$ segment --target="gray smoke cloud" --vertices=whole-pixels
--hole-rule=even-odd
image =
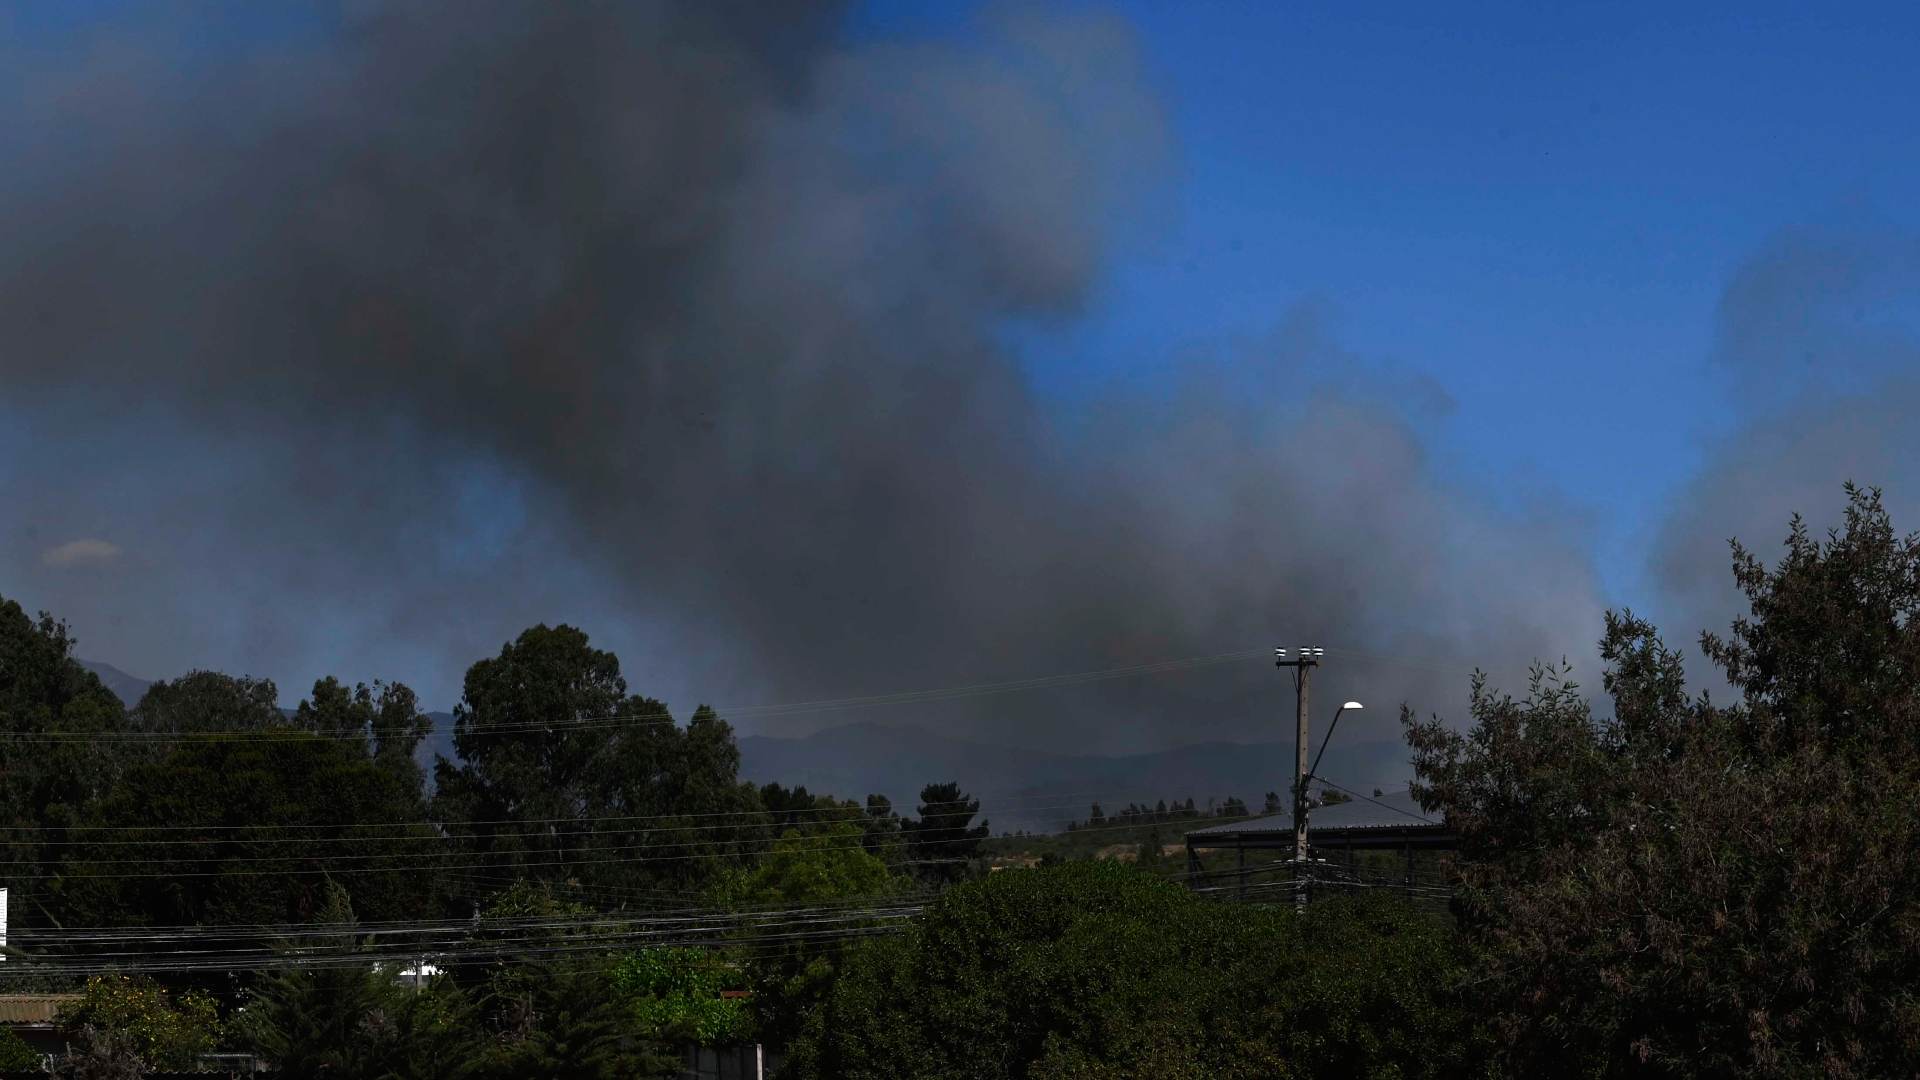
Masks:
[[[1664,596],[1663,627],[1675,642],[1690,642],[1703,628],[1721,632],[1745,607],[1732,582],[1728,541],[1735,538],[1766,560],[1777,559],[1792,515],[1801,514],[1816,534],[1839,524],[1844,505],[1843,481],[1881,487],[1897,528],[1920,528],[1920,344],[1920,238],[1894,229],[1802,229],[1780,234],[1740,268],[1722,298],[1713,364],[1724,378],[1734,406],[1725,430],[1709,449],[1704,467],[1680,495],[1655,545],[1652,568]],[[1701,662],[1695,678],[1720,685]]]
[[[1364,696],[1375,736],[1400,700],[1456,711],[1475,663],[1514,681],[1528,658],[1589,653],[1601,604],[1575,517],[1549,507],[1517,516],[1443,480],[1423,450],[1423,412],[1435,391],[1347,355],[1305,314],[1255,346],[1201,342],[1178,378],[1059,406],[1042,401],[1006,330],[1076,315],[1134,221],[1155,219],[1179,157],[1164,108],[1126,24],[1101,12],[999,11],[958,42],[851,40],[836,8],[777,4],[499,4],[335,8],[238,50],[205,46],[221,15],[201,9],[89,35],[52,60],[11,48],[0,231],[0,369],[7,589],[73,619],[91,654],[152,676],[199,664],[277,676],[290,696],[317,674],[397,677],[450,699],[462,668],[532,621],[574,621],[620,652],[633,684],[676,703],[790,701],[1086,670],[1277,644],[1325,644],[1334,653],[1318,701]],[[1286,692],[1270,665],[1234,667],[862,717],[936,722],[1027,745],[1143,749],[1199,739],[1274,737]],[[115,558],[47,563],[41,553],[85,538],[114,546]],[[848,718],[809,713],[778,722],[782,732]]]

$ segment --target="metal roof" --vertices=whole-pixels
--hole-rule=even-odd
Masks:
[[[49,1025],[53,1023],[61,1007],[81,1001],[81,994],[0,994],[0,1025]]]
[[[1373,829],[1444,828],[1444,822],[1423,810],[1408,791],[1402,790],[1371,798],[1357,797],[1348,802],[1314,808],[1309,814],[1309,833]],[[1293,816],[1287,813],[1209,826],[1188,832],[1186,836],[1192,842],[1214,837],[1241,836],[1268,833],[1293,833]]]

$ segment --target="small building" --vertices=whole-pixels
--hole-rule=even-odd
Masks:
[[[1440,887],[1430,869],[1417,866],[1417,855],[1456,848],[1458,839],[1445,823],[1428,815],[1406,790],[1312,808],[1308,817],[1309,876],[1327,884],[1397,886],[1427,894]],[[1199,828],[1185,834],[1188,878],[1195,888],[1226,892],[1249,898],[1297,887],[1298,873],[1292,862],[1295,841],[1293,816],[1290,812]]]
[[[32,1050],[43,1055],[59,1055],[65,1053],[65,1041],[57,1029],[56,1022],[61,1009],[80,1001],[80,995],[67,993],[0,993],[0,1026],[16,1035]]]

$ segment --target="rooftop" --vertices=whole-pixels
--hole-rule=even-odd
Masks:
[[[1408,791],[1403,790],[1374,797],[1360,796],[1348,802],[1314,808],[1309,814],[1309,834],[1352,830],[1428,828],[1438,831],[1444,828],[1444,822],[1423,810]],[[1235,822],[1219,824],[1191,831],[1186,834],[1189,840],[1196,843],[1211,838],[1226,838],[1268,833],[1291,835],[1293,828],[1293,815],[1290,812]]]
[[[81,996],[77,994],[48,993],[44,994],[0,994],[0,1025],[20,1026],[33,1025],[49,1025],[53,1023],[60,1008],[65,1005],[78,1002]]]

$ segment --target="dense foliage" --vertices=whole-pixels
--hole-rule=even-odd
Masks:
[[[538,1076],[607,1080],[674,1075],[675,1059],[633,1023],[619,985],[591,967],[537,963],[501,968],[492,978],[468,988],[443,977],[417,989],[400,986],[389,971],[371,964],[279,972],[262,980],[249,997],[240,1027],[244,1045],[276,1064],[281,1076],[296,1080],[349,1076],[381,1080],[502,1080]]]
[[[445,981],[416,991],[399,985],[390,973],[368,965],[277,971],[259,980],[249,995],[237,1026],[242,1044],[274,1063],[281,1076],[294,1080],[337,1076],[418,1078],[422,1080],[457,1080],[482,1075],[475,1008],[458,988]]]
[[[743,843],[762,836],[758,823],[744,820],[762,810],[756,790],[738,779],[739,754],[729,724],[703,706],[684,725],[675,723],[664,703],[629,693],[614,654],[592,648],[585,634],[571,627],[536,626],[469,670],[462,702],[455,710],[454,745],[460,761],[438,760],[434,812],[470,853],[507,873],[535,880],[578,882],[591,888],[640,888],[699,884],[748,853]]]
[[[1726,637],[1703,635],[1703,649],[1738,696],[1727,706],[1687,695],[1681,657],[1632,614],[1609,616],[1603,650],[1614,715],[1596,719],[1562,671],[1542,670],[1518,701],[1475,683],[1472,730],[1464,735],[1437,721],[1408,722],[1426,806],[1443,812],[1461,835],[1462,922],[1485,957],[1480,977],[1513,1071],[1675,1075],[1911,1076],[1920,1054],[1920,722],[1920,540],[1896,535],[1876,493],[1850,489],[1844,526],[1819,540],[1796,519],[1775,568],[1735,544],[1735,575],[1750,608]]]
[[[456,973],[417,970],[407,981],[396,978],[396,959],[359,955],[345,890],[332,887],[317,923],[341,931],[320,941],[333,946],[331,963],[277,970],[257,980],[246,995],[235,1024],[240,1044],[266,1058],[287,1078],[370,1077],[394,1080],[502,1080],[539,1075],[605,1078],[667,1075],[674,1062],[654,1038],[679,1036],[635,1024],[633,979],[607,972],[611,952],[587,952],[566,960],[541,954],[569,941],[567,930],[531,931],[524,962],[465,965]],[[524,883],[499,896],[473,928],[476,940],[501,941],[492,927],[532,917],[590,914]]]
[[[113,975],[88,978],[81,991],[80,1000],[62,1011],[58,1019],[61,1027],[83,1045],[104,1042],[119,1043],[148,1068],[192,1069],[198,1056],[213,1049],[222,1037],[216,1004],[208,995],[192,990],[176,995],[149,979]],[[122,1047],[116,1046],[111,1056],[121,1056]]]
[[[73,659],[75,640],[68,627],[45,613],[30,619],[17,603],[0,596],[0,778],[0,826],[13,920],[37,916],[44,908],[43,884],[63,859],[67,831],[108,788],[118,769],[119,749],[114,743],[83,737],[120,730],[125,725],[124,705],[99,679]]]
[[[848,906],[851,902],[881,900],[905,892],[910,883],[890,870],[886,862],[863,847],[863,823],[856,808],[842,807],[838,816],[787,831],[751,869],[736,874],[721,884],[717,896],[732,909],[820,910]],[[839,971],[839,954],[834,943],[805,940],[754,942],[755,960],[749,967],[758,1035],[781,1046],[795,1036],[804,1017],[828,992]],[[837,928],[851,932],[862,924],[847,921]]]
[[[928,881],[942,883],[956,881],[967,876],[967,863],[978,855],[981,843],[990,833],[990,825],[985,821],[972,825],[980,806],[978,799],[970,798],[956,782],[930,784],[921,791],[918,820],[903,821],[902,827],[907,853],[917,875]]]
[[[128,766],[85,816],[86,829],[65,854],[49,900],[68,924],[267,924],[307,920],[319,904],[325,884],[336,875],[349,883],[356,908],[372,918],[419,917],[437,910],[432,878],[417,871],[435,858],[433,829],[427,825],[421,773],[410,757],[425,728],[410,691],[401,686],[381,687],[377,700],[365,686],[350,694],[330,678],[315,687],[315,701],[303,701],[291,720],[262,703],[273,700],[273,683],[200,673],[174,684],[158,683],[143,699],[135,715],[164,720],[170,730],[201,731],[208,737],[177,742]],[[191,684],[192,706],[183,702],[182,684]]]
[[[728,991],[740,991],[745,980],[741,973],[712,950],[685,948],[645,949],[622,957],[610,970],[611,989],[625,1000],[643,1037],[665,1042],[687,1041],[710,1046],[750,1041],[754,1028],[750,1005],[743,997],[728,996]]]
[[[29,1045],[10,1029],[0,1029],[0,1072],[15,1071],[26,1071],[40,1069],[41,1057]]]
[[[911,933],[864,947],[811,1018],[793,1059],[794,1075],[804,1078],[1184,1078],[1465,1075],[1481,1046],[1455,995],[1464,957],[1445,928],[1390,905],[1326,903],[1298,917],[1289,909],[1222,905],[1117,863],[1083,862],[992,875],[945,892]]]

